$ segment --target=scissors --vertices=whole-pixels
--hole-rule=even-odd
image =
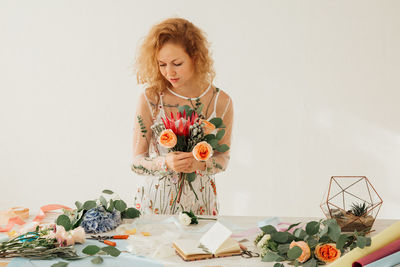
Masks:
[[[258,257],[261,255],[258,253],[247,250],[243,250],[241,254],[242,257],[245,258],[249,258]]]
[[[128,235],[115,235],[113,236],[91,235],[91,237],[87,239],[93,239],[98,240],[98,241],[110,246],[116,246],[116,242],[111,241],[108,239],[126,239],[130,236]]]
[[[248,250],[247,247],[240,243],[239,242],[239,247],[240,247],[242,251],[240,255],[244,258],[248,258],[259,257],[260,255],[259,253],[253,252]]]

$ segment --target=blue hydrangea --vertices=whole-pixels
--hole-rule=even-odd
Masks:
[[[109,231],[115,229],[122,222],[121,217],[121,213],[115,209],[113,212],[106,211],[103,206],[98,206],[94,208],[89,210],[85,214],[81,223],[81,225],[84,229],[86,233],[101,233]]]

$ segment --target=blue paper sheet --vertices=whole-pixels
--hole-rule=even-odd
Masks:
[[[365,265],[365,267],[387,267],[391,266],[390,267],[400,263],[400,251],[395,253],[394,253],[372,263]]]

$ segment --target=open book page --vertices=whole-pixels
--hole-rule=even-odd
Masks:
[[[237,255],[241,254],[241,250],[238,242],[234,239],[230,237],[232,233],[229,229],[217,221],[201,238],[200,241],[195,239],[179,239],[174,242],[173,245],[179,255],[185,260],[196,260],[209,258],[216,257],[221,257],[228,256]]]
[[[231,236],[232,232],[226,227],[222,224],[217,221],[202,237],[200,240],[200,243],[209,250],[212,254],[216,254],[217,251],[226,240]]]
[[[175,241],[174,242],[174,246],[180,249],[183,254],[186,255],[191,255],[210,254],[211,256],[211,253],[206,251],[201,248],[200,249],[200,244],[198,240],[186,239],[179,239]]]
[[[218,257],[218,256],[222,256],[225,254],[239,254],[241,253],[241,249],[239,245],[238,241],[232,238],[228,238],[217,250],[215,253],[215,256]]]
[[[183,260],[188,261],[207,259],[213,258],[215,256],[202,248],[198,240],[188,239],[178,239],[173,243],[173,247],[174,247],[177,253]]]

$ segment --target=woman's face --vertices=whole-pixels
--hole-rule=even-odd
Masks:
[[[162,46],[162,47],[159,51],[157,58],[160,72],[172,85],[176,89],[186,88],[191,87],[194,79],[194,65],[193,61],[181,45],[176,44],[169,42]]]

